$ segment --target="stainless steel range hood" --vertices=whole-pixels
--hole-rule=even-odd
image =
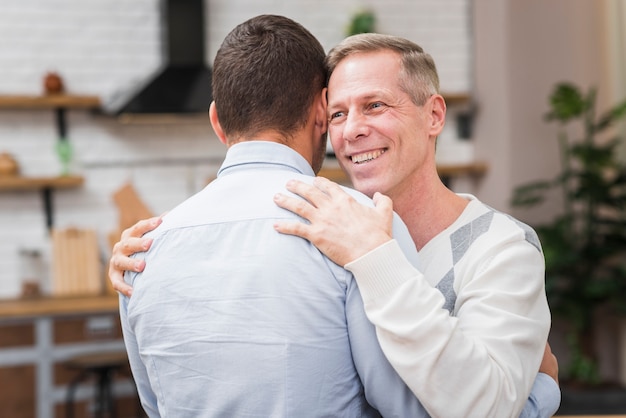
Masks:
[[[119,116],[122,121],[131,122],[160,122],[175,121],[192,117],[203,116],[206,122],[208,108],[212,99],[211,86],[211,70],[206,63],[205,54],[204,0],[166,0],[161,3],[163,34],[164,63],[161,69],[138,86],[111,99],[104,107],[107,113]]]

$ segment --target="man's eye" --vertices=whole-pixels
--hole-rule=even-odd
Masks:
[[[330,114],[330,116],[329,120],[331,121],[335,121],[345,116],[345,112],[339,111],[340,112],[335,112]]]
[[[374,109],[383,107],[383,103],[381,102],[374,102],[369,105],[370,110],[371,109]]]

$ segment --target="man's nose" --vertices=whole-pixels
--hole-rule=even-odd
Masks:
[[[367,135],[368,128],[365,115],[360,112],[353,112],[349,112],[346,118],[344,129],[344,139],[348,141],[354,141],[359,139]]]

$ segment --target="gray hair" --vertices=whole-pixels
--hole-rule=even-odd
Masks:
[[[431,95],[439,93],[439,79],[434,61],[430,55],[424,52],[420,46],[404,38],[388,35],[372,33],[365,33],[351,36],[346,38],[329,52],[326,58],[329,77],[340,62],[352,54],[390,50],[398,53],[401,59],[400,88],[408,94],[417,106],[422,106]]]

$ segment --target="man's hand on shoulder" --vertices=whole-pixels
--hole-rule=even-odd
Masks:
[[[132,296],[132,287],[125,283],[124,278],[124,271],[142,272],[145,267],[145,262],[142,260],[136,260],[130,257],[134,253],[146,251],[149,249],[152,243],[152,239],[141,237],[146,233],[156,228],[162,221],[162,217],[159,216],[139,221],[135,224],[122,232],[120,240],[113,246],[112,253],[109,263],[109,279],[114,290],[128,297]]]
[[[275,229],[281,233],[299,236],[308,240],[330,259],[339,265],[344,266],[392,239],[393,207],[391,199],[379,193],[374,194],[374,208],[360,203],[342,189],[339,185],[321,177],[316,177],[313,186],[297,180],[289,181],[286,189],[302,198],[302,199],[277,193],[274,200],[277,205],[294,213],[307,220],[308,223],[293,221],[283,221],[275,223]]]

